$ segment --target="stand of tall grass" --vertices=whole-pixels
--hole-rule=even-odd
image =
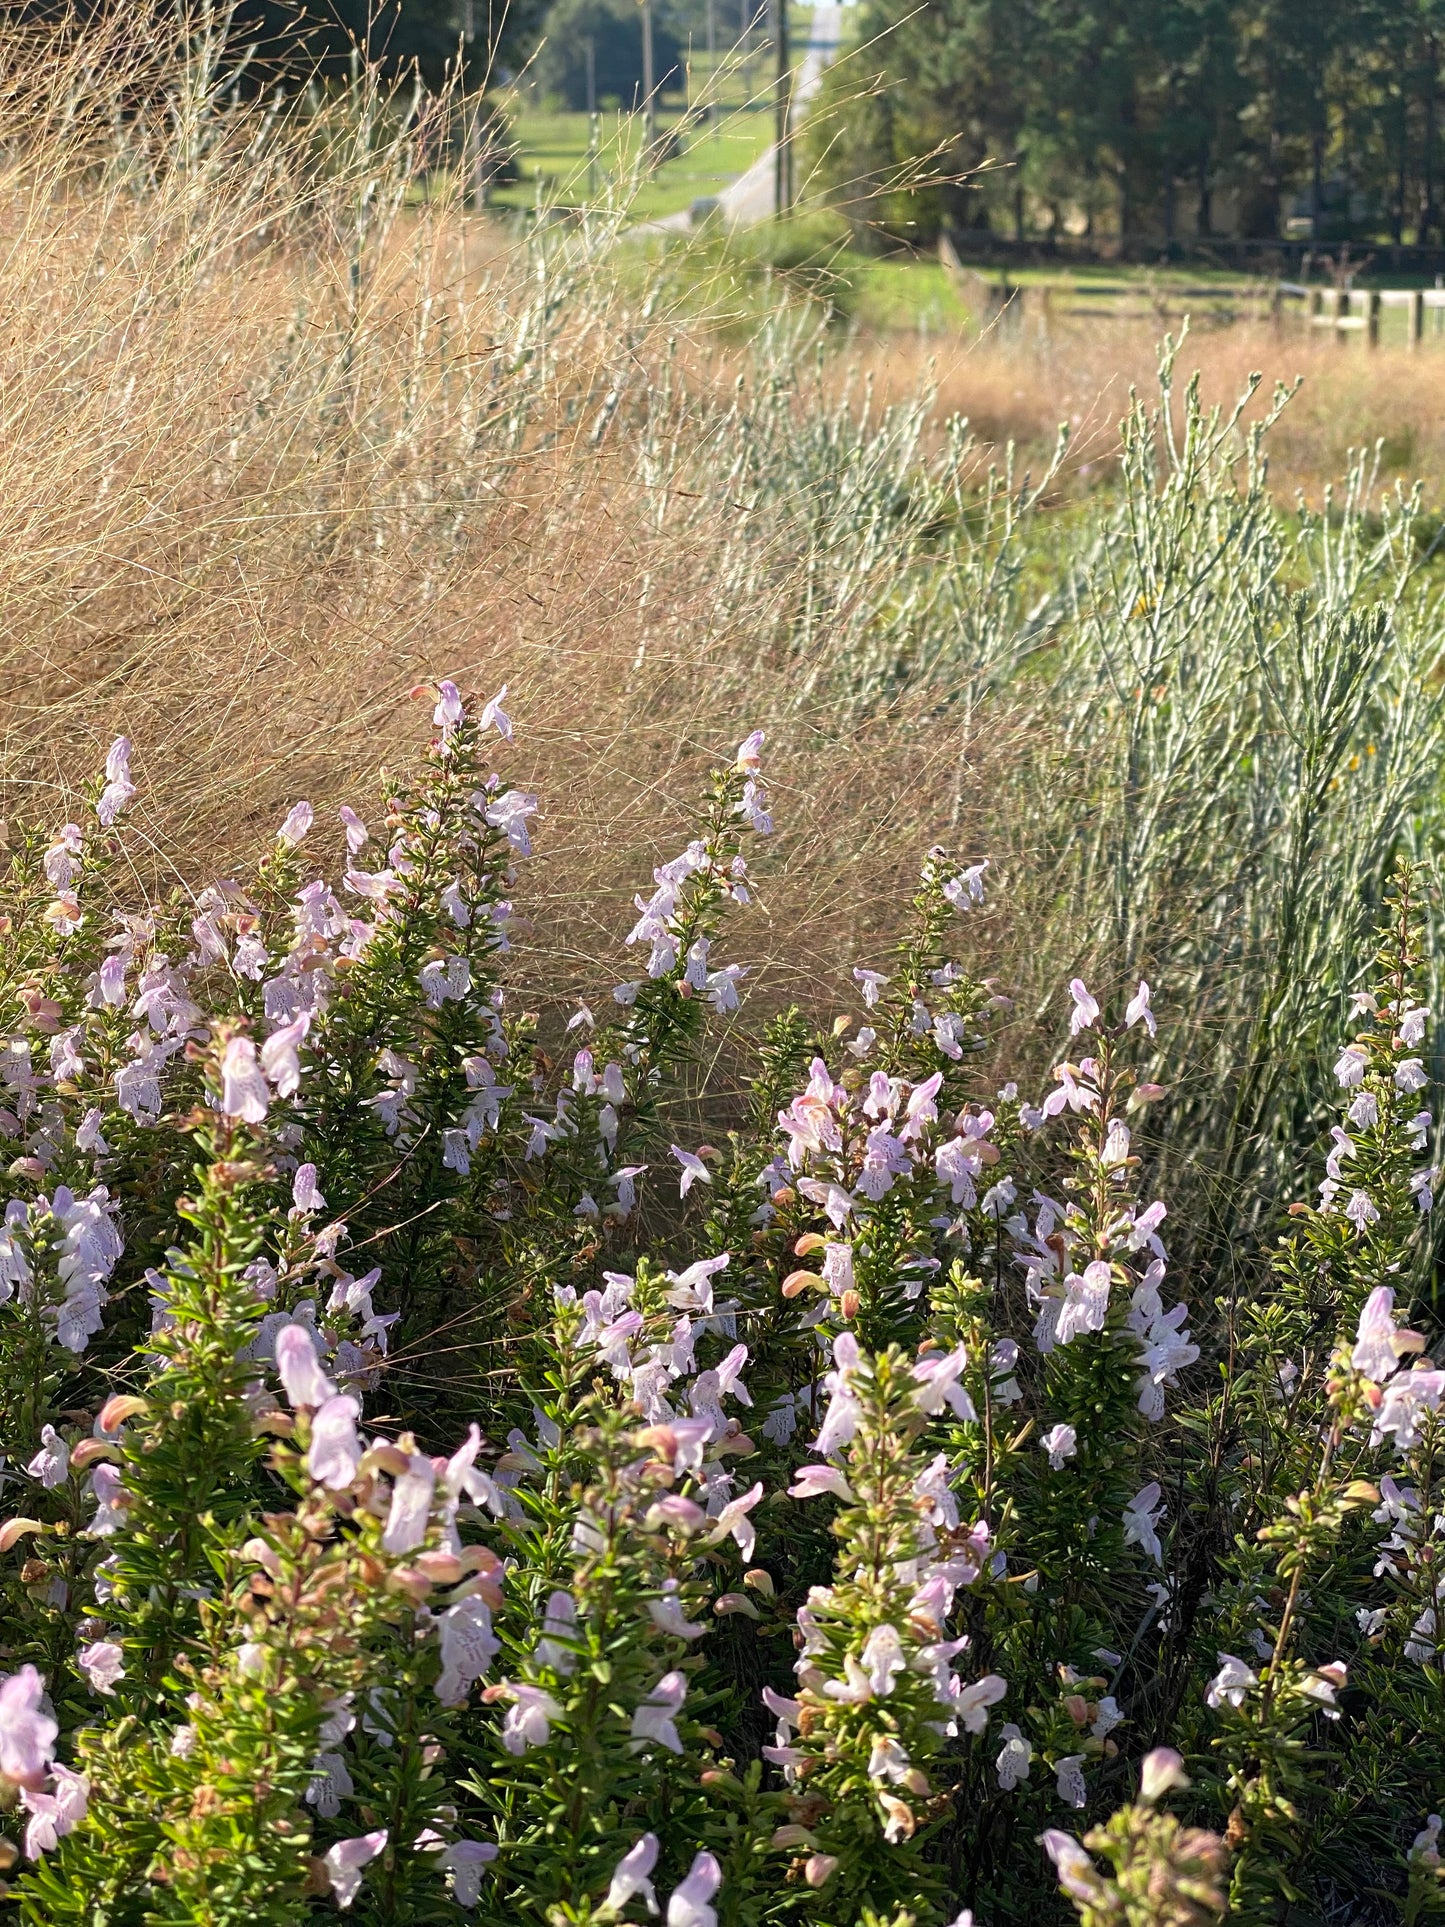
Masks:
[[[1208,413],[1167,356],[1163,389],[1129,404],[1110,489],[1061,503],[1054,465],[979,447],[926,379],[883,402],[805,310],[779,303],[745,342],[678,254],[651,251],[628,236],[626,199],[579,220],[510,231],[465,211],[441,162],[455,109],[360,78],[340,95],[247,94],[227,65],[221,21],[202,13],[174,28],[118,23],[0,38],[0,517],[0,641],[6,789],[14,807],[56,812],[76,744],[127,731],[157,778],[149,826],[159,876],[174,850],[235,851],[296,791],[335,798],[390,745],[398,698],[427,674],[509,682],[539,774],[558,795],[524,945],[567,958],[577,992],[593,989],[600,908],[679,822],[702,744],[746,713],[787,742],[791,830],[769,876],[759,1007],[835,998],[854,955],[897,912],[900,853],[943,835],[986,849],[1010,884],[996,939],[1013,1008],[1009,1052],[1041,1064],[1052,1043],[1051,987],[1079,967],[1106,983],[1141,970],[1167,978],[1178,1017],[1159,1048],[1191,1123],[1173,1145],[1201,1188],[1243,1174],[1264,1198],[1316,1123],[1320,1069],[1393,856],[1433,849],[1439,752],[1438,620],[1413,496],[1374,486],[1363,457],[1317,513],[1280,508],[1265,463],[1277,407]],[[734,1077],[724,1051],[698,1086],[727,1093]],[[1259,1209],[1230,1190],[1220,1236]]]

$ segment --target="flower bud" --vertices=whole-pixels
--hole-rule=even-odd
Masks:
[[[1163,1747],[1152,1750],[1145,1758],[1141,1770],[1141,1798],[1150,1805],[1171,1789],[1187,1788],[1190,1784],[1181,1755],[1172,1748]]]
[[[744,1573],[744,1585],[758,1591],[766,1598],[773,1598],[775,1594],[775,1586],[770,1574],[765,1569],[753,1568]]]
[[[740,1613],[753,1620],[758,1620],[760,1616],[756,1607],[744,1594],[733,1592],[722,1594],[714,1603],[713,1610],[717,1617]]]
[[[781,1291],[785,1298],[792,1299],[811,1287],[820,1290],[826,1289],[821,1276],[805,1269],[792,1271],[783,1281]]]
[[[846,1321],[850,1322],[857,1316],[861,1306],[860,1294],[854,1289],[848,1289],[841,1294],[839,1300],[839,1308],[841,1317]]]
[[[803,1826],[793,1823],[778,1826],[774,1831],[771,1844],[777,1849],[786,1849],[802,1847],[813,1848],[816,1844],[813,1835]]]
[[[147,1403],[145,1399],[132,1395],[118,1394],[111,1397],[101,1409],[97,1421],[101,1432],[113,1433],[126,1421],[147,1412]]]
[[[46,1530],[42,1521],[24,1517],[14,1517],[0,1524],[0,1552],[6,1552],[13,1548],[20,1538],[29,1533],[42,1533]]]
[[[806,1883],[810,1888],[817,1889],[825,1885],[836,1870],[839,1863],[837,1857],[826,1853],[818,1852],[810,1855],[805,1863],[804,1876]]]

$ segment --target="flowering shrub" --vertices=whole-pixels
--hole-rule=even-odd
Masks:
[[[773,828],[757,732],[712,777],[691,839],[639,896],[611,1009],[530,1012],[509,975],[508,935],[539,804],[501,776],[512,721],[441,682],[417,773],[387,779],[383,818],[292,807],[254,873],[139,902],[127,829],[138,785],[122,738],[72,824],[10,827],[0,926],[8,1199],[0,1239],[0,1406],[8,1506],[0,1537],[7,1628],[0,1731],[9,1902],[27,1922],[289,1922],[339,1909],[376,1924],[473,1919],[743,1927],[785,1917],[831,1923],[1266,1921],[1350,1901],[1411,1922],[1445,1911],[1440,1852],[1443,1394],[1426,1332],[1431,1192],[1418,876],[1403,868],[1335,1075],[1342,1095],[1313,1202],[1297,1202],[1268,1266],[1175,1284],[1147,1168],[1167,1104],[1151,986],[1068,986],[1067,1044],[1045,1092],[985,1088],[979,1059],[1003,997],[960,957],[989,869],[930,850],[897,952],[855,972],[860,1009],[819,1036],[791,1009],[764,1027],[747,1098],[698,1142],[686,1079],[711,1027],[738,1014],[746,972],[723,941],[754,892],[753,852]]]

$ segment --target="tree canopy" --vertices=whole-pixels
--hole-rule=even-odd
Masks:
[[[1290,231],[1328,242],[1358,234],[1438,241],[1442,236],[1440,102],[1445,0],[1121,0],[885,0],[862,0],[856,11],[859,54],[836,67],[822,93],[813,138],[824,180],[860,216],[892,226],[1078,230],[1176,238],[1222,232],[1267,239]],[[889,190],[912,169],[933,184],[905,196]]]

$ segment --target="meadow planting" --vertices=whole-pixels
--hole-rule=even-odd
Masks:
[[[33,1926],[471,1921],[557,1927],[988,1927],[1422,1922],[1445,1914],[1445,1367],[1436,1279],[1442,629],[1427,495],[1387,483],[1367,448],[1307,502],[1286,498],[1268,464],[1300,401],[1243,377],[1218,408],[1175,342],[1124,402],[1099,486],[1081,488],[1067,437],[1027,456],[974,439],[939,379],[897,357],[878,381],[785,289],[745,326],[687,255],[628,233],[625,204],[512,232],[456,205],[445,174],[455,108],[355,83],[293,100],[248,85],[208,16],[137,36],[133,24],[0,38],[0,664],[5,700],[0,908],[0,1795],[5,1909]]]

